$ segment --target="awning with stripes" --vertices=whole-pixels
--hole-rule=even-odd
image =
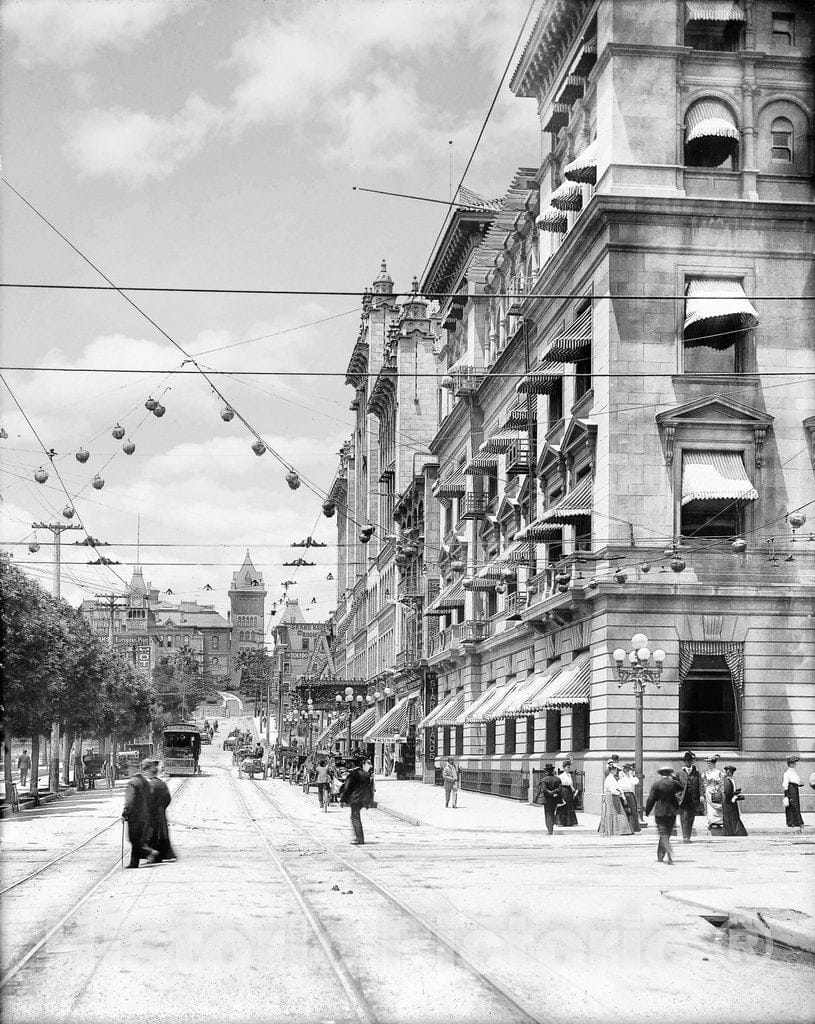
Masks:
[[[545,230],[551,232],[562,233],[566,231],[568,226],[568,220],[564,212],[552,206],[548,206],[542,210],[536,220],[537,225],[541,230]]]
[[[755,326],[758,322],[757,312],[746,295],[741,281],[734,279],[710,278],[691,278],[687,281],[684,329],[684,342],[691,347],[702,345],[713,348],[726,348],[734,343],[733,319],[736,318],[739,329]]]
[[[686,117],[686,143],[707,138],[714,137],[725,138],[738,142],[740,137],[739,131],[730,108],[722,101],[714,99],[705,99],[693,105],[688,111]]]
[[[452,692],[446,695],[435,708],[430,711],[418,724],[418,728],[431,728],[438,724],[439,717],[444,716],[450,709],[456,701],[461,700],[461,705],[463,708],[464,696],[463,690],[461,693]]]
[[[329,746],[335,741],[337,737],[347,729],[348,721],[348,714],[342,715],[321,732],[317,738],[316,743],[316,747],[325,746]]]
[[[565,167],[563,171],[564,177],[571,181],[595,185],[597,174],[598,144],[595,140],[587,146],[569,163]]]
[[[586,350],[591,347],[592,335],[592,310],[590,306],[567,328],[554,338],[544,350],[543,358],[550,361],[573,362],[582,357]]]
[[[542,522],[539,518],[519,530],[516,534],[516,539],[539,543],[551,542],[560,539],[562,532],[562,524],[553,522]]]
[[[740,4],[729,0],[687,0],[685,7],[685,14],[686,22],[691,21],[729,22],[731,21],[742,22],[746,20],[746,15]]]
[[[377,709],[375,705],[366,710],[365,712],[353,721],[351,728],[351,738],[362,739],[368,729],[372,727],[376,721]]]
[[[562,363],[549,360],[542,360],[539,364],[527,373],[516,386],[516,393],[548,394],[560,385],[563,378],[564,368]]]
[[[363,737],[365,742],[390,741],[398,737],[406,736],[410,720],[409,713],[409,704],[417,699],[414,695],[400,699],[395,706],[381,717]]]
[[[490,686],[466,711],[461,717],[459,724],[468,723],[482,723],[489,720],[492,709],[499,705],[515,687],[515,683]]]
[[[432,602],[424,613],[425,616],[440,616],[456,608],[463,607],[465,602],[464,585],[463,578],[458,578],[444,588]]]
[[[504,454],[512,447],[520,442],[526,440],[528,436],[527,432],[511,429],[504,429],[498,431],[487,439],[480,447],[479,452],[488,452],[494,454]]]
[[[568,180],[564,180],[552,194],[550,198],[551,205],[557,209],[565,211],[579,211],[583,206],[582,190],[580,184],[574,181]]]
[[[537,674],[532,674],[525,680],[516,685],[513,691],[493,710],[492,717],[499,719],[520,716],[524,714],[523,709],[525,703],[541,686],[541,677]]]
[[[466,482],[464,478],[463,467],[457,467],[453,470],[437,481],[434,486],[434,492],[437,496],[454,497],[464,494],[466,490]]]
[[[470,475],[485,475],[497,469],[497,464],[498,456],[490,452],[479,451],[467,464],[464,468],[463,473]]]
[[[554,708],[589,703],[591,682],[591,668],[588,654],[580,656],[560,671],[547,690],[539,696],[543,708]]]
[[[551,508],[542,513],[537,522],[544,523],[565,524],[591,514],[592,506],[592,476],[587,476],[583,481],[565,495]]]
[[[464,691],[462,690],[454,695],[452,700],[443,709],[434,721],[434,725],[439,726],[450,726],[458,724],[459,720],[464,709],[466,700]]]
[[[532,681],[527,687],[527,692],[522,704],[515,711],[515,716],[524,716],[534,714],[544,708],[546,696],[552,686],[562,672],[561,665],[557,664],[550,667],[543,672],[535,674]]]
[[[685,450],[683,454],[682,477],[682,495],[681,502],[683,506],[695,501],[730,500],[736,502],[744,502],[757,500],[758,494],[747,475],[741,453],[732,451],[699,451]]]

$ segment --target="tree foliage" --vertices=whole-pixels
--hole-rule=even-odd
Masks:
[[[159,714],[168,715],[176,719],[188,717],[197,704],[206,696],[207,690],[198,661],[189,650],[179,649],[170,654],[162,656],[153,670],[153,685],[156,695]]]

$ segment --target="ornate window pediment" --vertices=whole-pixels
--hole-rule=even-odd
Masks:
[[[672,465],[677,436],[695,442],[710,442],[713,447],[724,437],[735,440],[743,440],[755,447],[755,466],[762,466],[762,447],[768,430],[772,424],[774,418],[770,415],[719,393],[695,400],[657,414],[656,419],[663,441],[666,464]]]

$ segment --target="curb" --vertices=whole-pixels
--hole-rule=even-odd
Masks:
[[[750,910],[746,908],[725,909],[707,904],[663,890],[661,895],[669,900],[724,918],[728,924],[741,927],[749,933],[765,939],[769,936],[773,942],[801,952],[815,954],[815,933],[798,928],[787,923],[774,920],[770,911]]]
[[[376,809],[394,818],[417,827],[422,827],[425,823],[413,817],[391,809],[381,804],[381,802],[377,802]]]

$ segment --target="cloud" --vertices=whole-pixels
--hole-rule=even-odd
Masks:
[[[79,67],[99,51],[108,47],[123,51],[133,49],[145,36],[184,8],[179,0],[147,0],[116,2],[109,0],[12,0],[4,5],[3,23],[6,33],[17,42],[17,59],[26,66],[51,63],[67,67]]]
[[[79,116],[71,123],[71,136],[65,147],[68,156],[88,175],[94,177],[111,175],[134,187],[150,179],[159,179],[171,174],[181,163],[198,153],[213,131],[217,130],[223,119],[223,112],[194,93],[188,99],[183,108],[171,117],[162,117],[118,107],[105,110],[96,108]]]

